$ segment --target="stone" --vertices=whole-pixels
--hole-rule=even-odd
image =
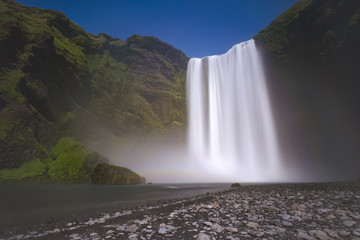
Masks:
[[[346,236],[350,235],[350,232],[349,232],[345,230],[340,230],[339,233],[341,236]]]
[[[301,204],[297,205],[299,204],[294,203],[291,208],[293,211],[304,211],[306,209],[305,205]]]
[[[247,226],[253,228],[258,228],[259,226],[259,224],[254,222],[249,222],[248,221]]]
[[[131,225],[126,227],[126,231],[132,233],[136,232],[138,230],[138,226],[134,224]]]
[[[208,226],[212,226],[213,224],[210,222],[205,221],[204,224]]]
[[[167,229],[172,231],[178,229],[174,226],[170,225],[166,225],[166,227]]]
[[[234,233],[238,232],[238,229],[234,227],[225,227],[225,230],[229,232]]]
[[[360,214],[356,213],[351,213],[348,215],[356,220],[360,220]]]
[[[351,227],[355,225],[357,223],[354,221],[344,221],[343,224],[344,225],[348,227]]]
[[[219,224],[220,223],[220,219],[218,218],[210,218],[208,219],[212,222],[214,222]]]
[[[336,218],[336,216],[335,216],[331,214],[327,216],[326,219],[331,220]]]
[[[283,220],[287,220],[286,221],[291,219],[291,216],[287,214],[282,214],[281,217]]]
[[[327,235],[324,231],[316,230],[314,235],[321,240],[331,240],[332,238]]]
[[[241,187],[241,184],[239,183],[235,183],[231,184],[232,189],[233,188],[237,188]]]
[[[220,226],[220,225],[216,223],[211,226],[211,230],[216,231],[214,232],[221,233],[223,230],[224,232],[224,227]]]
[[[321,214],[333,212],[333,211],[334,210],[325,208],[321,208],[317,210],[319,214]]]
[[[196,238],[196,240],[211,240],[210,236],[204,233],[199,233]]]
[[[73,234],[68,237],[72,238],[76,238],[79,237],[79,234]]]
[[[111,230],[110,230],[106,232],[106,235],[111,235],[115,233],[115,231]]]
[[[358,236],[360,236],[360,228],[355,229],[353,231],[353,235]]]
[[[285,226],[289,227],[293,226],[293,224],[287,221],[281,221],[282,225]]]
[[[268,211],[271,212],[280,212],[280,209],[273,206],[264,206],[263,208]]]
[[[307,234],[303,232],[300,232],[295,236],[299,239],[312,240],[316,240],[314,237],[310,236]]]
[[[169,230],[165,227],[160,227],[158,231],[159,234],[166,234],[168,231]]]
[[[137,238],[138,235],[136,234],[130,234],[129,237],[129,239],[133,239]]]
[[[324,229],[324,230],[330,237],[335,238],[339,238],[339,235],[336,231],[328,229]]]

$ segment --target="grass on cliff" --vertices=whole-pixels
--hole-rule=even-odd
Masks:
[[[255,40],[266,41],[266,48],[271,51],[274,52],[282,51],[285,46],[289,43],[288,34],[288,27],[292,21],[296,20],[299,16],[300,12],[304,10],[304,9],[312,4],[312,0],[302,0],[296,3],[272,22],[266,29],[262,30],[259,34],[255,36]]]
[[[44,175],[47,167],[46,164],[39,159],[34,159],[33,161],[25,163],[18,168],[16,169],[4,169],[0,171],[0,181],[14,181],[23,180],[29,178],[34,178],[39,177]]]
[[[0,91],[4,93],[10,97],[11,98],[19,102],[20,103],[24,103],[25,99],[23,95],[18,91],[17,87],[20,80],[20,79],[24,77],[24,73],[20,70],[8,70],[1,76],[0,77],[1,82],[3,82],[0,86]]]
[[[19,181],[29,179],[34,179],[38,178],[47,179],[51,181],[67,181],[76,180],[84,182],[89,182],[90,178],[89,174],[84,167],[84,164],[87,156],[93,152],[83,146],[73,138],[64,137],[60,139],[54,148],[50,151],[49,155],[52,155],[54,159],[48,158],[43,160],[37,159],[25,163],[18,168],[14,169],[4,169],[0,171],[0,181]]]
[[[0,142],[5,140],[7,136],[7,131],[10,131],[12,129],[13,125],[8,122],[1,119],[0,120]]]
[[[55,160],[49,162],[48,165],[49,166],[48,175],[54,180],[65,180],[69,179],[76,180],[84,180],[89,178],[88,173],[82,168],[86,158],[92,151],[87,149],[74,139],[65,137],[59,140],[56,146],[52,149],[51,153],[55,158]]]

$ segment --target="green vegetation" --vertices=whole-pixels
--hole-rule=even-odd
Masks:
[[[307,7],[311,5],[312,0],[301,0],[293,5],[292,7],[282,14],[277,18],[265,29],[259,32],[259,34],[254,37],[257,40],[266,41],[266,46],[267,50],[274,52],[281,52],[285,46],[289,44],[290,38],[289,40],[288,28],[291,23],[298,18],[300,13]]]
[[[22,164],[19,168],[11,169],[6,169],[0,170],[0,182],[14,182],[35,181],[58,182],[71,182],[94,183],[128,184],[140,183],[140,176],[126,168],[114,166],[104,163],[104,158],[90,150],[86,148],[74,139],[69,137],[64,137],[59,140],[49,154],[42,146],[38,144],[38,148],[42,151],[46,152],[48,158],[41,160],[37,158],[29,162]]]
[[[61,13],[56,11],[25,7],[10,0],[0,1],[0,120],[0,149],[11,149],[11,151],[0,151],[0,170],[18,171],[13,167],[23,166],[38,158],[46,167],[46,171],[41,177],[50,181],[80,181],[89,182],[96,163],[89,164],[89,159],[94,153],[74,140],[90,137],[96,141],[107,137],[111,138],[126,139],[134,135],[141,135],[163,133],[173,126],[182,126],[185,121],[185,74],[188,58],[180,51],[168,44],[154,37],[132,36],[125,41],[103,34],[95,35],[87,33]],[[11,121],[11,125],[4,121]],[[58,139],[56,146],[52,149]]]
[[[85,171],[83,166],[86,158],[92,151],[86,148],[72,138],[61,138],[56,145],[51,151],[50,155],[54,157],[54,161],[48,158],[42,160],[38,159],[25,163],[18,168],[14,169],[4,169],[0,171],[0,181],[17,181],[29,179],[47,179],[51,181],[85,181],[90,182],[90,173]],[[47,151],[40,145],[38,145],[41,151]]]
[[[70,39],[64,36],[57,28],[53,27],[52,28],[52,29],[54,33],[54,45],[56,48],[56,50],[59,55],[63,55],[70,63],[77,65],[80,67],[85,66],[86,62],[82,47],[76,44]]]
[[[84,170],[82,168],[86,158],[92,151],[83,147],[80,143],[76,141],[72,138],[63,138],[58,141],[57,145],[53,148],[51,152],[56,159],[48,163],[49,169],[48,173],[52,180],[85,180],[89,178],[89,174]]]
[[[19,168],[13,169],[4,169],[0,171],[0,181],[17,181],[29,179],[35,179],[44,175],[46,171],[46,164],[44,163],[39,159],[34,159],[33,161],[25,163],[21,166]]]
[[[358,24],[360,20],[360,9],[358,9],[355,13],[350,19],[348,23],[348,24],[350,27]]]
[[[0,120],[0,142],[4,141],[6,139],[7,135],[7,131],[10,131],[11,130],[13,125],[9,123],[8,122],[1,119]]]
[[[6,94],[10,97],[16,100],[20,103],[24,103],[25,99],[22,95],[18,90],[17,87],[20,80],[20,79],[24,77],[24,73],[20,70],[8,70],[0,77],[0,81],[4,83],[0,86],[0,91]]]

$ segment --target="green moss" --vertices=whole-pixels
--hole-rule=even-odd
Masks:
[[[72,138],[61,138],[51,152],[55,159],[55,160],[49,163],[49,168],[48,175],[54,180],[84,180],[89,178],[88,174],[82,167],[86,158],[92,151],[83,147],[80,143],[76,141]]]
[[[72,112],[68,112],[62,116],[61,121],[63,122],[67,122],[75,118],[74,114]]]
[[[46,165],[39,159],[34,159],[33,161],[25,163],[18,168],[14,169],[4,169],[0,171],[0,181],[12,181],[23,180],[25,179],[38,177],[44,175],[46,171]]]
[[[358,9],[355,13],[350,19],[348,22],[348,24],[350,27],[355,25],[359,23],[360,17],[360,9]]]
[[[74,64],[82,66],[85,66],[86,62],[86,60],[85,56],[83,52],[83,48],[82,47],[77,45],[70,39],[64,36],[57,28],[53,27],[52,26],[52,30],[54,31],[54,45],[56,48],[56,52],[61,55],[63,55],[66,59],[68,61]]]
[[[4,141],[6,139],[7,135],[7,133],[1,130],[0,131],[0,142]]]
[[[24,77],[24,73],[20,70],[16,69],[16,70],[6,70],[3,76],[1,76],[1,81],[4,82],[0,87],[0,91],[6,94],[10,97],[16,100],[20,103],[24,103],[25,99],[23,95],[18,91],[17,87],[20,80],[20,79]]]
[[[0,141],[2,141],[6,140],[7,135],[7,131],[10,131],[11,130],[13,126],[12,124],[7,122],[8,121],[0,120]]]
[[[254,37],[257,40],[266,41],[266,48],[270,51],[277,52],[282,51],[285,46],[289,43],[288,34],[288,27],[292,21],[296,20],[299,16],[301,11],[312,4],[312,0],[301,0],[295,4],[285,12],[277,18],[264,30],[260,31],[260,33]]]

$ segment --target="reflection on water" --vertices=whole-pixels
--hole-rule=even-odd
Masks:
[[[229,184],[219,183],[221,184],[162,184],[140,185],[41,185],[19,184],[10,184],[0,185],[0,235],[10,231],[33,227],[49,221],[53,221],[54,217],[61,221],[69,221],[85,217],[90,217],[99,213],[116,211],[121,208],[132,207],[142,204],[152,200],[172,198],[187,197],[203,193],[221,190],[229,186]]]

